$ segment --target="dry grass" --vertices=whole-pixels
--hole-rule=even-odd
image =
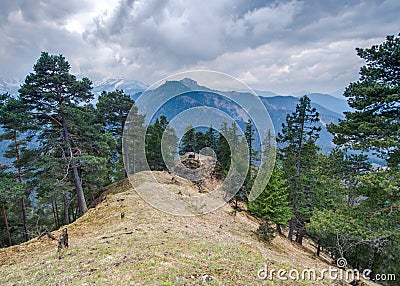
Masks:
[[[292,285],[342,285],[341,281],[300,281],[260,280],[257,276],[257,271],[267,263],[274,268],[297,269],[312,268],[320,270],[330,266],[314,256],[312,246],[307,242],[305,247],[301,247],[279,236],[274,239],[269,246],[260,241],[255,233],[260,221],[244,212],[235,213],[231,207],[227,205],[210,214],[192,217],[183,217],[168,215],[153,208],[140,198],[126,180],[110,187],[97,207],[89,210],[87,214],[68,226],[70,248],[62,251],[62,259],[58,260],[56,243],[47,238],[35,239],[20,245],[0,250],[0,285],[188,285]],[[175,186],[171,186],[169,174],[158,172],[157,176],[160,181],[165,183],[171,190],[183,188],[188,192],[196,192],[196,187],[191,183],[181,178]],[[121,220],[120,213],[125,212],[125,217]],[[53,233],[58,236],[60,231]]]

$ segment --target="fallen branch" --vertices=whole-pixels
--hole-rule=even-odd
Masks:
[[[47,231],[42,232],[38,237],[38,239],[40,239],[45,236],[46,236],[53,240],[57,240],[57,238],[51,233],[46,230]]]

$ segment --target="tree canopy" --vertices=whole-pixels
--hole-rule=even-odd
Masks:
[[[339,121],[338,125],[332,124],[328,126],[329,131],[334,134],[334,143],[341,145],[347,145],[354,149],[365,150],[372,150],[394,167],[400,163],[400,75],[400,37],[387,36],[386,41],[379,45],[374,45],[370,48],[356,48],[358,56],[366,61],[366,65],[362,66],[360,70],[360,79],[352,83],[345,89],[344,96],[348,98],[348,103],[355,110],[352,112],[345,112],[346,119]]]

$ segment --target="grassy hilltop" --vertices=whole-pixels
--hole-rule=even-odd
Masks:
[[[57,254],[57,243],[46,236],[33,239],[26,243],[0,250],[0,285],[195,285],[203,284],[208,285],[348,285],[338,281],[303,281],[259,280],[256,272],[268,262],[270,268],[298,269],[313,268],[317,270],[327,269],[330,265],[315,256],[313,246],[306,242],[303,247],[278,236],[268,245],[261,241],[255,232],[260,222],[245,211],[237,212],[227,205],[210,214],[192,217],[181,217],[169,215],[150,207],[132,188],[127,179],[109,187],[96,207],[72,224],[68,225],[70,248],[62,251],[60,260]],[[173,180],[171,175],[166,172],[154,172],[158,179],[170,190],[182,188],[196,192],[196,186],[189,181],[177,177]],[[136,175],[138,180],[145,182],[149,173],[144,172]],[[61,231],[57,231],[53,234],[58,237]],[[126,216],[121,218],[122,211]]]

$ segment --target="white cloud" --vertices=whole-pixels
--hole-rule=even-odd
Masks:
[[[91,0],[86,3],[86,9],[79,10],[78,12],[70,16],[66,21],[64,26],[67,31],[82,34],[85,30],[88,25],[92,23],[94,18],[98,17],[99,15],[106,16],[113,11],[118,4],[120,0]]]
[[[265,89],[284,94],[289,94],[297,90],[306,90],[324,92],[331,92],[346,86],[349,82],[357,79],[359,68],[363,63],[356,55],[354,47],[361,46],[370,46],[374,43],[382,42],[385,38],[375,38],[366,40],[349,40],[332,42],[328,44],[322,43],[306,44],[308,45],[286,46],[285,42],[277,41],[252,49],[247,49],[243,51],[225,53],[215,60],[201,63],[201,68],[209,68],[232,74],[242,80],[256,89]]]
[[[282,93],[289,93],[295,90],[307,90],[327,92],[344,88],[349,82],[357,79],[359,67],[362,63],[354,51],[355,47],[366,47],[383,42],[386,34],[398,34],[400,2],[395,0],[378,1],[362,0],[356,2],[311,0],[307,1],[269,1],[225,0],[218,1],[140,0],[106,0],[66,1],[50,0],[36,1],[15,0],[3,4],[0,13],[0,62],[1,68],[0,77],[23,77],[30,71],[42,50],[64,54],[71,64],[73,72],[97,80],[104,77],[121,76],[150,83],[176,72],[192,69],[212,69],[230,74],[259,89],[267,89]]]

